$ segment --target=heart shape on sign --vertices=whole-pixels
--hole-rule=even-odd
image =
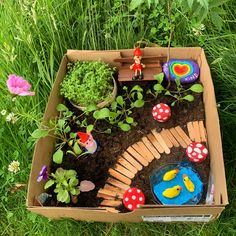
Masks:
[[[189,73],[191,69],[189,65],[185,64],[174,64],[173,67],[173,72],[178,76],[182,76],[182,77],[188,74],[189,74]]]

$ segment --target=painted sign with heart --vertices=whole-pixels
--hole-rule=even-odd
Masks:
[[[166,79],[168,79],[168,75],[170,72],[170,80],[173,81],[177,78],[181,78],[180,81],[183,84],[188,83],[192,83],[196,81],[198,79],[200,70],[198,65],[195,61],[191,60],[176,59],[173,59],[169,60],[169,72],[168,69],[168,63],[165,63],[163,66],[163,72],[165,76]]]

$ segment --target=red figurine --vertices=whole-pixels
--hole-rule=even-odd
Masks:
[[[130,69],[134,71],[135,74],[132,79],[135,80],[142,80],[143,78],[143,76],[142,69],[145,68],[145,65],[141,63],[142,56],[141,55],[141,50],[140,48],[136,48],[134,51],[134,61],[135,61],[130,67]]]
[[[95,141],[90,133],[77,132],[77,136],[78,135],[80,139],[79,138],[78,142],[81,146],[86,148],[86,152],[92,154],[96,152],[97,148],[97,142]]]

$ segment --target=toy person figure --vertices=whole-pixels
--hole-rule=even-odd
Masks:
[[[96,151],[98,146],[96,141],[93,138],[91,134],[92,133],[89,133],[77,132],[78,137],[79,135],[80,140],[78,140],[78,142],[81,146],[85,148],[87,153],[94,154]]]
[[[142,80],[143,78],[143,76],[142,69],[145,68],[145,65],[141,63],[141,58],[142,60],[141,54],[141,50],[140,48],[136,48],[134,51],[134,61],[135,61],[130,67],[130,69],[134,71],[135,74],[132,79],[135,80]]]

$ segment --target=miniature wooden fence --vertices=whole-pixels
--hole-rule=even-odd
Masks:
[[[160,159],[162,153],[170,154],[172,147],[181,147],[185,148],[194,141],[199,142],[206,142],[206,131],[204,127],[203,121],[196,121],[187,123],[187,126],[189,135],[186,134],[183,129],[179,126],[172,128],[168,129],[164,129],[159,133],[154,129],[147,135],[133,145],[128,147],[119,157],[117,162],[114,167],[108,170],[110,176],[106,181],[105,186],[98,191],[97,197],[105,199],[100,204],[100,208],[104,208],[108,211],[113,212],[119,212],[114,208],[121,205],[124,192],[131,186],[132,180],[136,174],[151,163],[155,159]]]

